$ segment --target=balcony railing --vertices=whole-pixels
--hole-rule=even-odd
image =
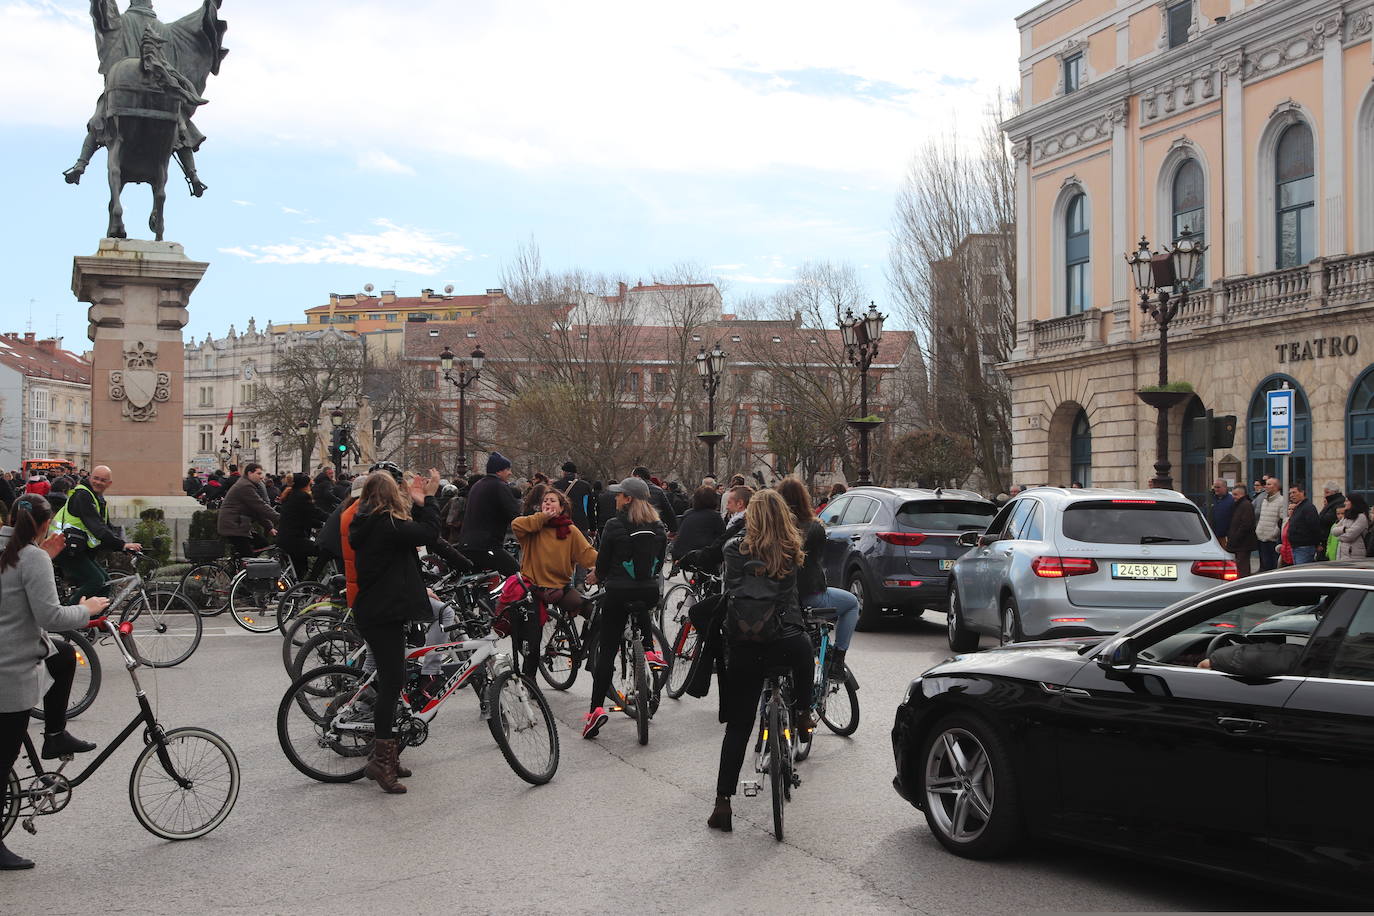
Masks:
[[[1227,323],[1322,308],[1374,302],[1374,251],[1331,259],[1320,259],[1299,267],[1232,279],[1219,279],[1211,288],[1195,291],[1170,324],[1171,334],[1195,332]],[[1051,355],[1102,345],[1100,310],[1091,309],[1084,313],[1031,322],[1032,345],[1027,355]],[[1154,322],[1142,324],[1140,339],[1154,336]]]

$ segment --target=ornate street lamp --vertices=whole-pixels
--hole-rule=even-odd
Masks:
[[[480,378],[480,371],[483,367],[486,355],[479,345],[473,350],[468,358],[457,360],[457,372],[455,376],[455,355],[447,345],[439,356],[439,360],[444,379],[457,388],[459,393],[460,409],[458,436],[458,455],[456,465],[456,478],[464,478],[467,472],[465,400],[467,388]]]
[[[717,443],[724,438],[724,434],[715,429],[715,399],[724,369],[727,355],[718,340],[709,353],[702,346],[695,358],[696,366],[704,388],[708,396],[707,431],[698,434],[698,438],[707,445],[706,474],[715,477],[715,450]]]
[[[337,408],[330,413],[330,417],[331,427],[338,428],[343,425],[344,415],[343,411]]]
[[[279,450],[283,435],[280,428],[274,427],[270,435],[273,441],[273,465],[275,473],[280,473]]]
[[[877,310],[876,304],[871,302],[868,313],[856,317],[850,309],[838,323],[848,358],[859,370],[861,386],[860,393],[860,417],[846,421],[849,426],[858,430],[860,439],[858,485],[868,485],[872,484],[869,455],[869,438],[872,428],[882,421],[870,419],[868,403],[868,372],[878,353],[883,327],[886,317]]]
[[[1172,247],[1162,252],[1152,252],[1148,241],[1143,235],[1137,249],[1125,255],[1140,301],[1140,309],[1155,321],[1159,328],[1158,390],[1137,392],[1139,399],[1157,410],[1155,477],[1149,482],[1152,487],[1173,489],[1169,456],[1169,430],[1168,413],[1170,408],[1188,399],[1192,393],[1164,390],[1168,384],[1168,329],[1170,323],[1187,303],[1190,290],[1202,266],[1204,253],[1208,246],[1185,227]]]
[[[312,425],[308,419],[303,419],[296,425],[296,431],[300,443],[301,457],[301,472],[308,474],[310,470],[309,465],[309,439],[312,429]]]

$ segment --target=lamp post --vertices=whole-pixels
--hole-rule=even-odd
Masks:
[[[872,428],[883,421],[870,419],[868,403],[868,372],[878,353],[884,322],[887,316],[878,312],[876,304],[871,302],[869,311],[861,316],[856,316],[848,309],[844,318],[838,322],[848,359],[860,370],[860,418],[847,420],[849,426],[858,430],[860,438],[859,466],[857,485],[862,486],[872,484],[869,453],[869,438]]]
[[[707,448],[706,472],[708,476],[715,477],[715,445],[724,438],[724,434],[715,429],[715,399],[720,383],[727,355],[717,341],[709,353],[702,346],[695,358],[697,369],[708,398],[707,431],[698,434],[698,438],[706,444]]]
[[[256,463],[261,461],[259,453],[260,443],[260,438],[255,434],[250,437],[249,446],[253,453],[253,459]]]
[[[1158,391],[1138,391],[1139,399],[1157,410],[1155,477],[1150,480],[1151,487],[1173,489],[1169,451],[1169,409],[1191,396],[1189,392],[1176,392],[1164,390],[1168,383],[1168,330],[1170,322],[1187,303],[1190,289],[1202,265],[1202,258],[1207,246],[1185,227],[1172,247],[1162,252],[1152,252],[1148,240],[1142,236],[1137,250],[1125,254],[1140,301],[1140,309],[1156,322],[1159,328]]]
[[[454,373],[455,355],[446,345],[439,357],[443,378],[458,389],[460,410],[458,436],[458,455],[455,469],[457,478],[465,478],[467,471],[465,401],[466,389],[479,378],[486,355],[479,345],[471,353],[469,359],[458,360],[456,377]]]
[[[342,478],[343,446],[347,432],[344,422],[344,414],[341,408],[335,408],[330,414],[330,421],[332,429],[331,440],[331,457],[335,467],[336,480]]]
[[[280,473],[279,449],[283,434],[280,428],[274,427],[270,435],[273,441],[273,463],[274,473]]]
[[[300,443],[301,455],[301,473],[310,474],[309,461],[309,447],[308,438],[312,430],[312,425],[307,419],[303,419],[297,424],[296,431]]]
[[[242,447],[239,439],[236,437],[229,448],[231,454],[235,465],[241,468],[243,462],[241,453]]]
[[[226,470],[231,456],[229,449],[229,441],[226,437],[222,439],[222,444],[218,453],[221,461],[221,470]]]

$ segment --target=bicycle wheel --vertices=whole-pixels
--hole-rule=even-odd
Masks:
[[[291,586],[282,596],[277,617],[277,628],[285,635],[287,627],[307,608],[329,597],[331,592],[323,583],[312,581],[303,581]]]
[[[786,801],[786,790],[784,784],[783,748],[784,742],[783,732],[785,725],[783,720],[781,699],[776,690],[769,702],[767,752],[769,758],[768,773],[772,803],[774,831],[776,840],[782,841],[784,837],[784,808]]]
[[[232,578],[219,563],[203,563],[193,566],[183,577],[178,588],[192,601],[202,616],[215,616],[227,609]]]
[[[657,622],[660,628],[667,629],[685,619],[691,607],[696,601],[696,596],[690,586],[684,583],[679,583],[674,585],[666,591],[657,608]]]
[[[305,644],[310,639],[319,634],[343,625],[345,620],[345,609],[331,603],[322,603],[307,610],[288,624],[281,648],[283,665],[286,671],[291,674],[295,659]],[[300,671],[291,677],[299,676]]]
[[[85,635],[76,631],[67,631],[49,635],[62,638],[72,645],[76,655],[76,668],[66,716],[71,719],[83,712],[93,704],[101,683],[101,665],[93,645]],[[44,720],[44,713],[41,703],[30,710],[31,715],[38,720]]]
[[[284,695],[278,709],[277,730],[280,745],[291,764],[305,775],[322,782],[349,782],[362,777],[374,740],[373,707],[362,694],[365,677],[360,670],[343,666],[330,666],[306,672],[294,681]]]
[[[173,667],[183,662],[193,654],[202,639],[204,625],[198,610],[189,599],[175,591],[145,591],[135,601],[133,614],[136,624],[131,642],[135,656],[145,664],[157,668]]]
[[[557,690],[567,690],[572,686],[578,675],[579,644],[573,625],[561,613],[551,610],[543,629],[543,642],[539,657],[539,674],[549,686]]]
[[[844,677],[838,680],[830,679],[820,707],[820,718],[831,731],[840,736],[850,736],[857,730],[860,718],[860,712],[854,678],[846,665]]]
[[[793,760],[798,763],[807,759],[813,747],[814,737],[814,730],[805,730],[797,728],[797,740]],[[827,685],[823,678],[814,688],[818,697]],[[817,709],[818,713],[820,706],[818,703]]]
[[[246,630],[255,633],[267,633],[277,628],[276,621],[282,598],[290,586],[281,576],[274,581],[250,580],[241,572],[234,578],[229,595],[229,610],[235,621]]]
[[[136,818],[150,832],[163,839],[182,840],[203,836],[220,825],[233,809],[241,786],[239,764],[230,745],[214,732],[198,727],[175,728],[144,747],[135,762],[130,777],[130,803]]]
[[[632,665],[635,695],[634,699],[635,715],[638,741],[640,745],[647,745],[649,737],[649,721],[652,715],[651,706],[648,667],[642,642],[635,641],[632,650]]]
[[[19,781],[15,770],[11,768],[7,775],[6,809],[0,813],[0,840],[7,836],[17,822],[20,805],[19,793],[20,789]]]
[[[299,678],[303,672],[322,667],[341,665],[361,668],[361,655],[355,665],[349,661],[355,652],[366,644],[355,628],[344,626],[323,631],[310,638],[297,654],[293,661],[291,673],[293,680]]]
[[[487,688],[488,724],[492,734],[505,759],[517,776],[534,785],[543,785],[553,778],[559,764],[559,744],[555,720],[546,700],[533,680],[525,677],[518,677],[515,671],[504,671],[493,680]]]
[[[699,632],[691,623],[689,619],[684,619],[678,628],[674,639],[665,645],[665,658],[671,654],[672,662],[666,685],[667,695],[676,700],[682,696],[695,670],[699,646]]]

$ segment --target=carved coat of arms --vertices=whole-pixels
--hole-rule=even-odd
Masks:
[[[169,401],[170,395],[170,373],[155,369],[157,352],[140,341],[123,353],[125,369],[110,372],[110,399],[123,402],[122,415],[134,422],[145,422],[157,417],[157,403]]]

